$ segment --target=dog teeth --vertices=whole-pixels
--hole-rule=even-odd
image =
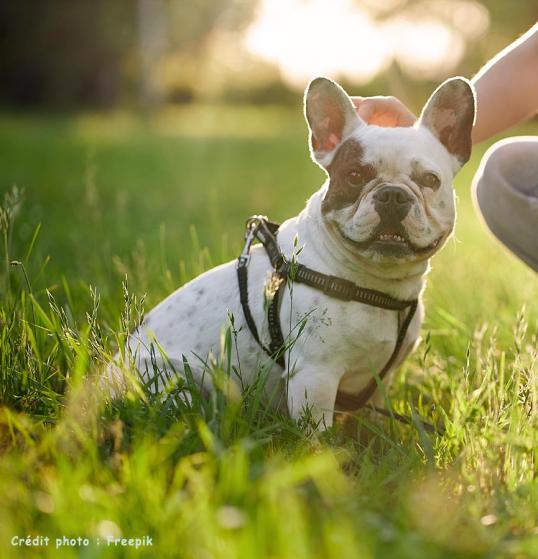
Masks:
[[[379,236],[379,240],[386,241],[390,241],[405,242],[405,239],[401,236],[396,234],[388,233],[384,233]]]

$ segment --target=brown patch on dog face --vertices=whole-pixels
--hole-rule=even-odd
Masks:
[[[359,141],[352,139],[347,139],[338,149],[331,163],[326,167],[329,174],[329,186],[326,194],[322,202],[322,212],[326,213],[332,210],[340,209],[353,204],[358,200],[365,185],[376,177],[376,170],[372,165],[363,163],[362,159],[364,151]]]

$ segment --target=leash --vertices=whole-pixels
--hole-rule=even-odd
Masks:
[[[266,353],[281,367],[285,368],[285,345],[281,327],[279,313],[281,297],[284,286],[288,280],[304,284],[319,290],[328,296],[345,301],[353,301],[388,310],[398,311],[399,324],[398,333],[394,350],[378,376],[382,380],[394,364],[418,305],[418,300],[399,300],[379,291],[361,287],[348,280],[318,272],[298,263],[288,261],[281,251],[276,238],[280,224],[268,220],[266,217],[256,215],[248,219],[246,223],[245,244],[237,262],[237,271],[240,299],[246,322],[255,340]],[[259,336],[257,328],[250,309],[248,298],[248,267],[251,247],[254,240],[258,240],[264,247],[273,267],[271,282],[274,287],[274,295],[267,311],[269,332],[271,340],[269,346],[264,345]],[[366,387],[356,395],[337,392],[336,405],[344,411],[356,411],[365,405],[378,388],[376,378],[372,378]]]

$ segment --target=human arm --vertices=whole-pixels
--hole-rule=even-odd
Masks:
[[[473,143],[478,143],[506,130],[512,126],[529,118],[537,112],[538,108],[538,23],[521,37],[500,52],[481,69],[471,81],[476,89],[477,107],[476,121],[473,131]]]

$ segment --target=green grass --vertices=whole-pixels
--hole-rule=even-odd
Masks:
[[[470,204],[469,183],[484,148],[479,148],[457,180],[459,219],[455,238],[434,261],[426,298],[425,342],[399,373],[389,395],[393,410],[409,415],[412,411],[447,430],[443,435],[429,435],[420,428],[360,413],[360,436],[351,437],[338,428],[320,437],[261,406],[256,387],[242,397],[229,390],[227,359],[234,338],[228,330],[217,375],[222,389],[209,400],[194,398],[192,405],[163,405],[148,395],[113,404],[103,402],[91,381],[141,314],[187,279],[239,253],[245,217],[262,212],[279,221],[298,212],[307,196],[324,180],[321,172],[308,160],[304,127],[299,110],[192,107],[144,119],[124,114],[66,116],[0,115],[0,187],[7,195],[14,183],[25,190],[24,198],[11,215],[3,214],[0,290],[0,558],[24,557],[323,558],[371,558],[538,557],[537,390],[536,382],[538,287],[537,276],[495,243],[483,229]],[[106,534],[154,538],[152,548],[106,548]],[[9,543],[13,536],[50,536],[49,548],[15,548]],[[55,549],[55,537],[89,537],[91,546]]]

